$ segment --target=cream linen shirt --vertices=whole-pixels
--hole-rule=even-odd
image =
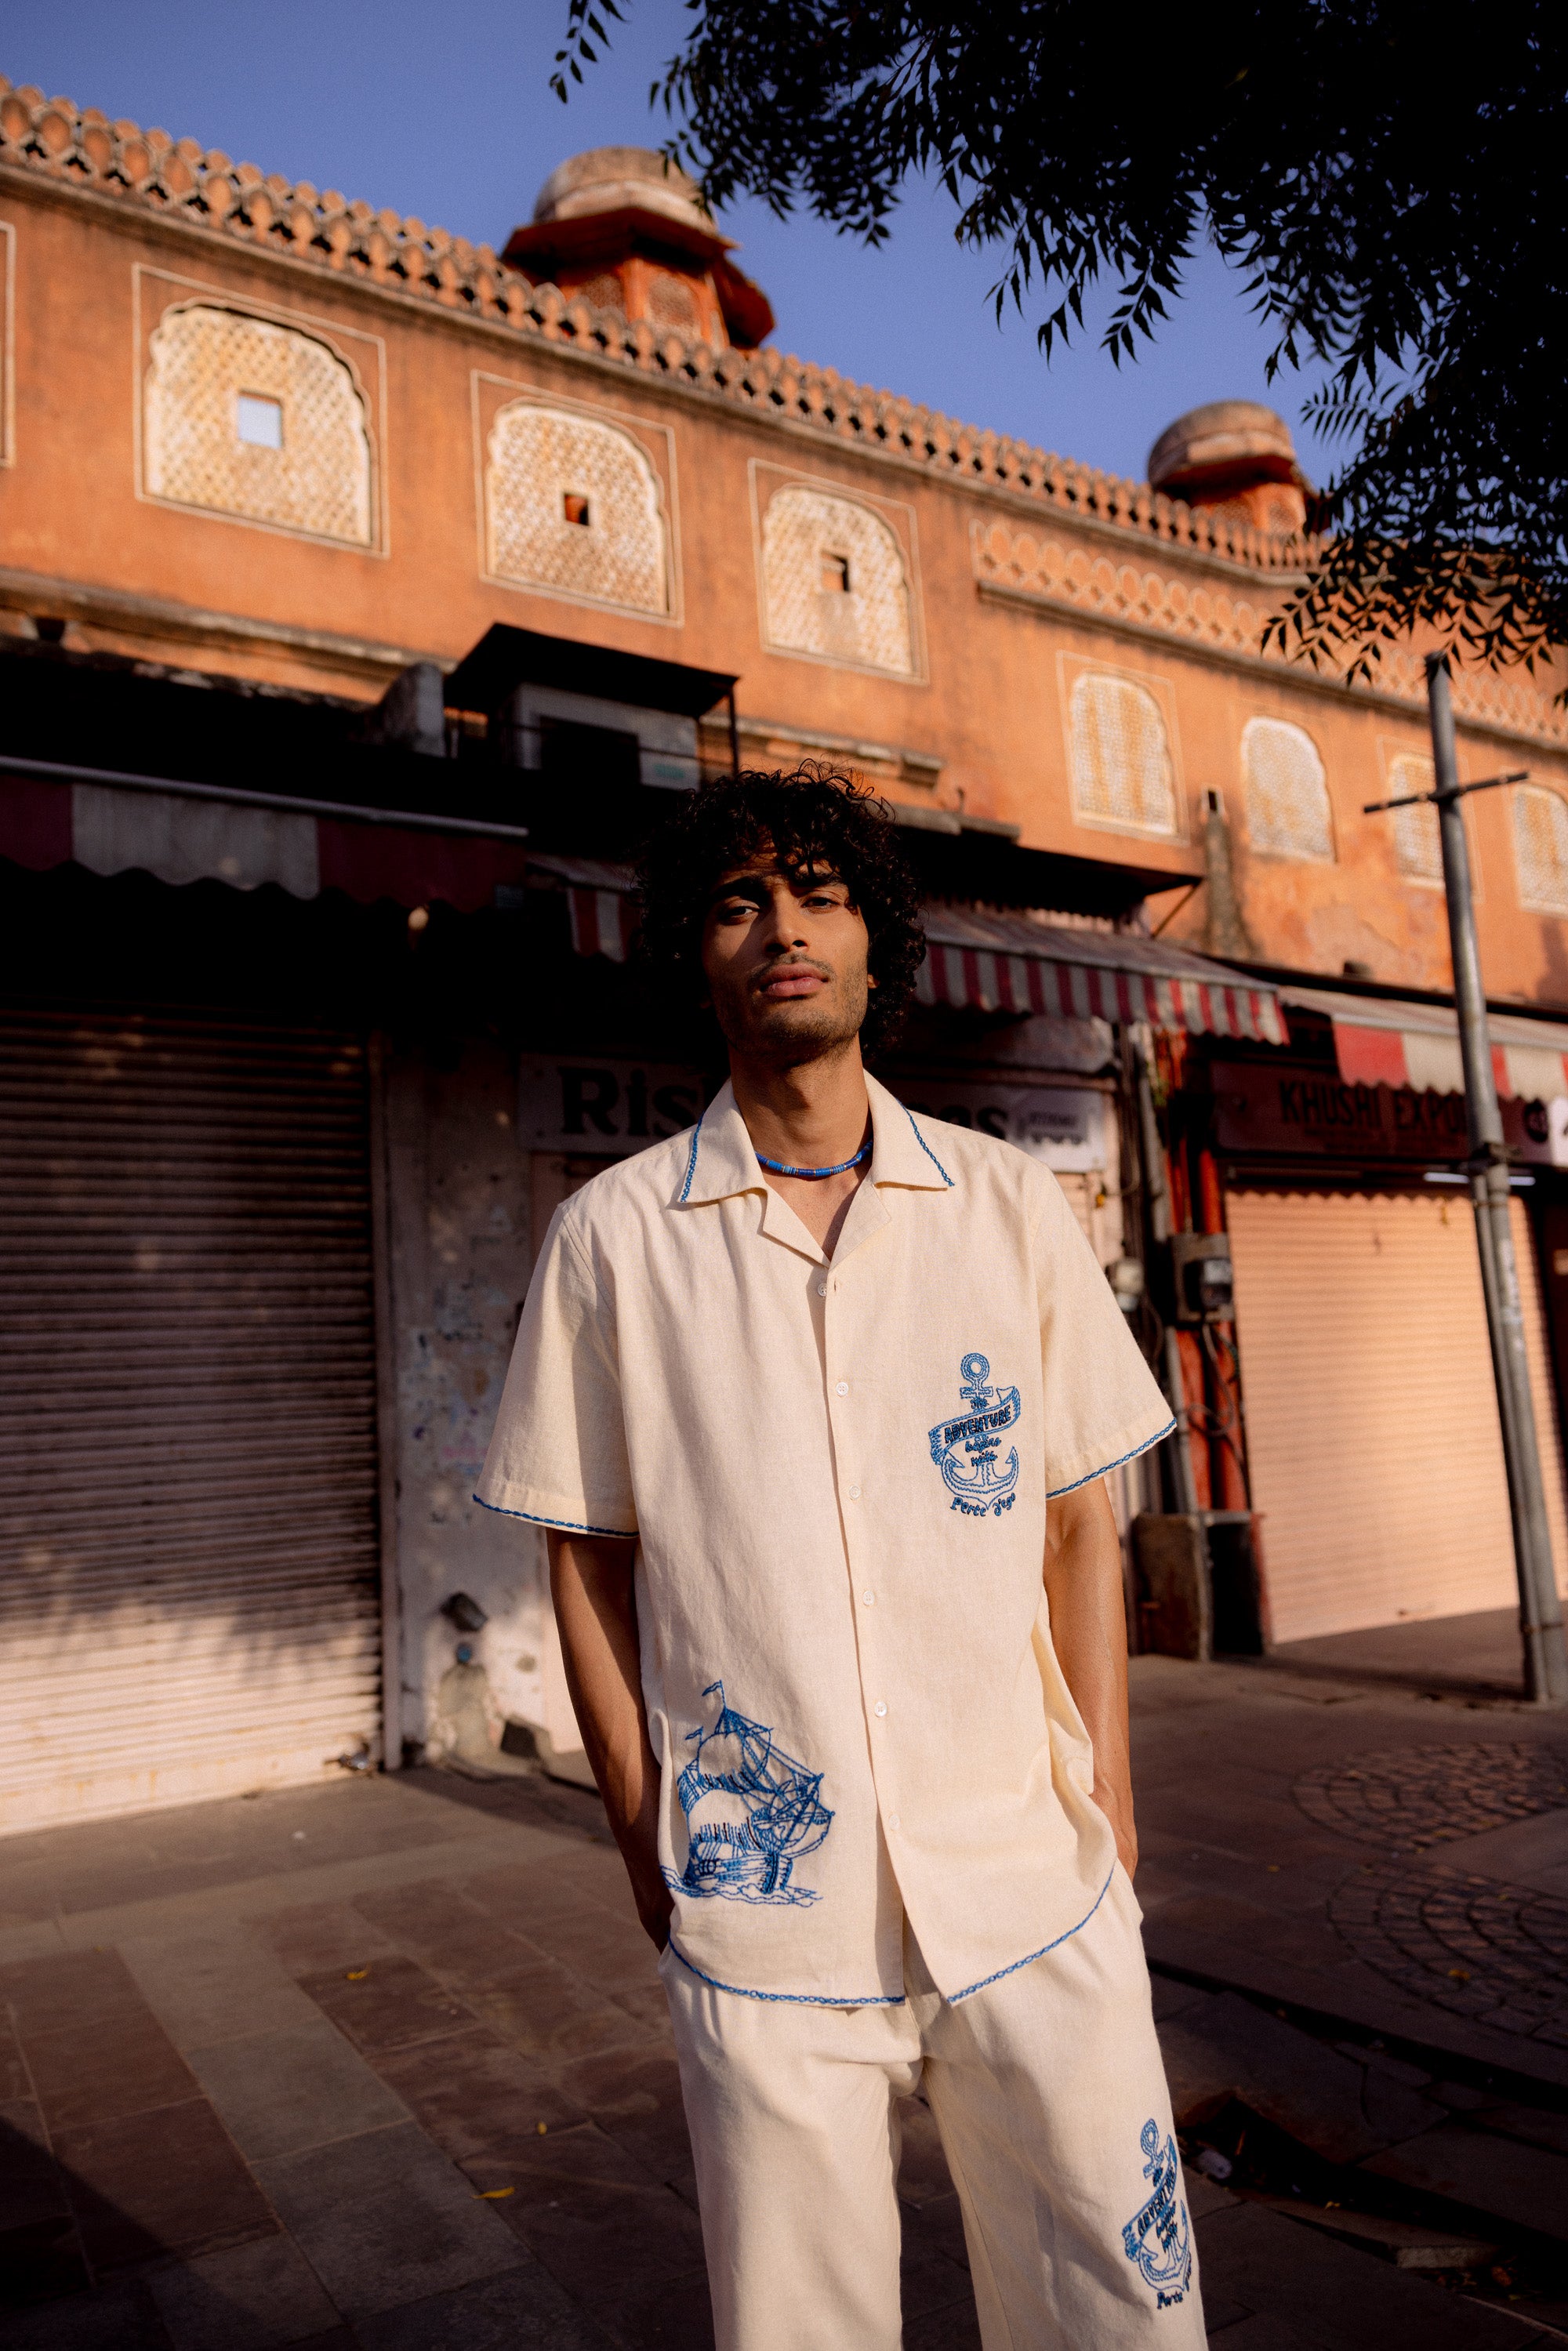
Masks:
[[[694,1129],[605,1170],[557,1212],[532,1283],[477,1499],[489,1507],[568,1531],[634,1537],[643,1687],[653,1748],[663,1767],[660,1843],[678,1957],[707,1982],[759,1999],[846,2005],[901,2000],[904,1910],[940,1991],[956,2001],[1029,1961],[1082,1925],[1104,1894],[1115,1854],[1111,1826],[1091,1799],[1092,1749],[1052,1649],[1042,1582],[1047,1498],[1089,1482],[1167,1434],[1173,1419],[1053,1176],[1008,1143],[914,1115],[871,1081],[873,1154],[831,1260],[763,1175],[728,1085]]]

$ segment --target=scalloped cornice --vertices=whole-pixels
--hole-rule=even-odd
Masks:
[[[491,248],[305,183],[293,183],[157,130],[149,131],[0,78],[0,169],[29,174],[60,188],[107,198],[293,264],[338,274],[374,290],[408,297],[659,379],[672,387],[713,394],[758,417],[789,423],[945,478],[1015,495],[1091,524],[1126,531],[1181,551],[1274,574],[1299,569],[1307,544],[1227,523],[1150,489],[951,419],[888,392],[873,390],[766,346],[749,352],[717,349],[590,305],[504,266]]]
[[[1176,643],[1229,664],[1276,670],[1293,684],[1416,706],[1424,714],[1427,695],[1423,657],[1407,645],[1385,649],[1375,686],[1350,686],[1343,676],[1305,667],[1271,645],[1265,653],[1261,637],[1273,605],[1266,596],[1255,601],[1236,580],[1171,575],[1147,566],[1146,557],[1118,560],[1082,540],[1055,534],[1049,527],[1017,528],[1007,520],[976,518],[970,524],[971,565],[981,592]],[[1524,676],[1461,669],[1453,679],[1453,699],[1458,718],[1478,728],[1560,747],[1568,747],[1568,709]]]

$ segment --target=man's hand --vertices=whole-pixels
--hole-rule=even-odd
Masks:
[[[1127,1639],[1120,1541],[1103,1479],[1050,1501],[1044,1573],[1053,1645],[1067,1684],[1092,1743],[1094,1768],[1092,1795],[1113,1826],[1119,1857],[1130,1878],[1136,1869],[1137,1851],[1130,1769],[1127,1692]]]
[[[549,1534],[551,1590],[568,1686],[584,1745],[631,1882],[641,1922],[659,1950],[668,1940],[673,1901],[660,1866],[658,1850],[660,1768],[651,1748],[641,1686],[638,1635],[632,1571],[635,1544],[631,1541],[565,1535],[551,1530]]]

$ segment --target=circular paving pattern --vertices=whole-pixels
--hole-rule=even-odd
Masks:
[[[1535,1816],[1568,1810],[1568,1750],[1525,1741],[1408,1748],[1372,1753],[1317,1768],[1298,1779],[1293,1791],[1299,1807],[1318,1825],[1382,1850],[1380,1860],[1363,1864],[1339,1888],[1328,1906],[1334,1927],[1354,1953],[1410,1994],[1494,2029],[1568,2048],[1568,1899],[1458,1868],[1439,1857],[1444,1845]]]
[[[1391,1863],[1365,1865],[1341,1886],[1329,1904],[1333,1923],[1354,1952],[1407,1992],[1492,2028],[1568,2048],[1568,1901],[1437,1864],[1419,1868]]]
[[[1381,1751],[1320,1767],[1301,1776],[1292,1792],[1301,1809],[1320,1826],[1381,1846],[1391,1855],[1412,1855],[1541,1813],[1568,1807],[1568,1750],[1522,1741],[1423,1747]]]

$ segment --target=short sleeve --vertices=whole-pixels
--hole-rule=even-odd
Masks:
[[[1175,1425],[1171,1410],[1131,1332],[1093,1251],[1054,1176],[1045,1176],[1045,1195],[1034,1230],[1033,1248],[1041,1342],[1048,1494],[1054,1497],[1096,1479],[1157,1443]]]
[[[498,1413],[476,1497],[485,1506],[571,1532],[631,1537],[637,1529],[625,1436],[614,1313],[590,1263],[566,1223],[564,1207],[553,1218],[530,1285]]]

